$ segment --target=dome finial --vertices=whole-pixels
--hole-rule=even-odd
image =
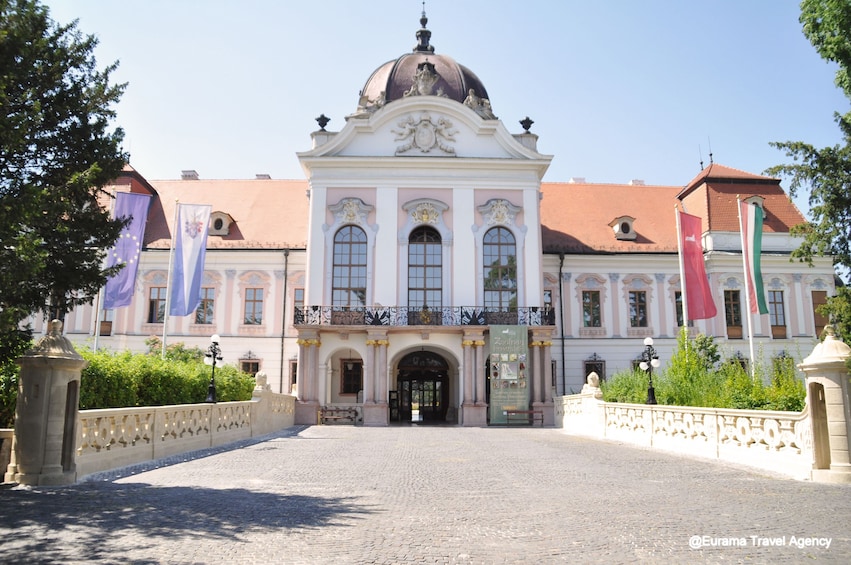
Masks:
[[[425,52],[434,53],[434,47],[429,44],[431,33],[426,27],[428,20],[425,10],[425,1],[423,0],[423,10],[420,19],[421,29],[417,31],[416,35],[418,42],[412,51],[417,52]]]

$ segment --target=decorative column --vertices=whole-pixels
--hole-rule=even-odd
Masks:
[[[474,353],[473,348],[474,341],[466,339],[462,341],[463,361],[463,389],[462,412],[466,406],[471,406],[475,404],[475,400],[473,394],[474,377],[473,362],[473,357]]]
[[[664,283],[666,275],[662,273],[655,273],[655,279],[657,284],[656,301],[655,301],[658,306],[658,331],[660,336],[667,335],[667,327],[668,319],[666,311],[666,304],[667,302],[665,294]]]
[[[365,343],[367,347],[366,360],[366,370],[363,375],[363,405],[374,404],[376,396],[376,380],[375,376],[376,366],[376,341],[368,338]]]
[[[487,407],[486,397],[485,370],[486,357],[484,351],[485,342],[482,338],[473,342],[474,348],[473,362],[474,362],[473,370],[476,377],[475,384],[476,382],[475,391],[476,405],[482,407]]]
[[[386,333],[382,331],[368,334],[366,342],[371,367],[369,367],[370,383],[364,386],[365,394],[363,408],[363,425],[368,426],[387,426],[389,422],[389,411],[387,379],[387,348],[389,344]]]
[[[610,273],[609,278],[611,285],[611,298],[608,305],[612,312],[612,337],[617,338],[621,337],[621,332],[622,330],[620,318],[621,306],[621,300],[618,291],[618,282],[620,277],[620,273]]]
[[[64,485],[76,482],[76,464],[75,457],[81,371],[88,364],[75,350],[70,342],[62,333],[62,321],[54,320],[49,323],[49,331],[36,345],[19,360],[21,366],[16,410],[14,443],[11,463],[7,468],[5,480],[26,485]]]
[[[464,397],[461,409],[461,425],[466,426],[487,426],[487,410],[485,380],[484,334],[480,331],[475,331],[470,333],[465,333],[462,343],[464,358],[463,385]]]
[[[552,373],[552,366],[551,359],[552,351],[551,330],[533,329],[530,345],[530,356],[532,363],[533,378],[532,403],[532,409],[543,411],[543,422],[545,426],[553,426],[555,421],[554,406],[551,393]]]
[[[841,483],[851,483],[851,396],[849,396],[849,375],[846,363],[851,354],[851,347],[835,338],[832,326],[827,326],[825,330],[827,334],[823,342],[817,344],[813,351],[798,367],[806,373],[807,401],[813,438],[813,466],[812,477],[814,481]]]
[[[299,398],[295,408],[295,424],[310,425],[317,423],[317,412],[320,406],[318,395],[318,387],[319,371],[318,354],[321,343],[317,332],[305,332],[302,337],[297,340],[299,346],[298,385]]]

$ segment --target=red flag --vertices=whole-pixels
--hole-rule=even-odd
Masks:
[[[678,212],[680,214],[681,238],[681,244],[684,278],[684,290],[687,302],[688,316],[690,320],[708,319],[716,316],[717,311],[705,269],[701,239],[702,235],[702,221],[700,217]]]

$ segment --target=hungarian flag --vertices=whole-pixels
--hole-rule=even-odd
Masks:
[[[135,288],[135,283],[151,197],[145,194],[117,192],[113,214],[114,218],[130,218],[130,221],[121,232],[113,248],[108,251],[106,262],[106,268],[121,264],[125,265],[118,273],[107,280],[104,290],[103,309],[111,309],[128,306],[132,301]]]
[[[700,217],[678,212],[680,216],[681,242],[680,240],[683,261],[684,285],[684,290],[689,320],[709,319],[716,316],[717,311],[705,269],[701,240],[702,232],[702,221]]]
[[[200,293],[205,261],[206,245],[211,209],[210,205],[179,204],[177,224],[174,228],[176,235],[176,242],[174,254],[173,275],[170,292],[171,303],[169,313],[176,316],[188,316],[200,305]]]
[[[761,272],[761,257],[763,222],[764,215],[761,207],[744,201],[740,201],[740,216],[745,276],[750,302],[750,309],[751,313],[768,314]]]

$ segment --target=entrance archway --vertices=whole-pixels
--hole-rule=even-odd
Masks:
[[[403,422],[417,421],[438,423],[445,422],[449,405],[449,366],[446,360],[439,354],[427,351],[409,353],[398,362],[397,383],[399,410],[399,420]]]

